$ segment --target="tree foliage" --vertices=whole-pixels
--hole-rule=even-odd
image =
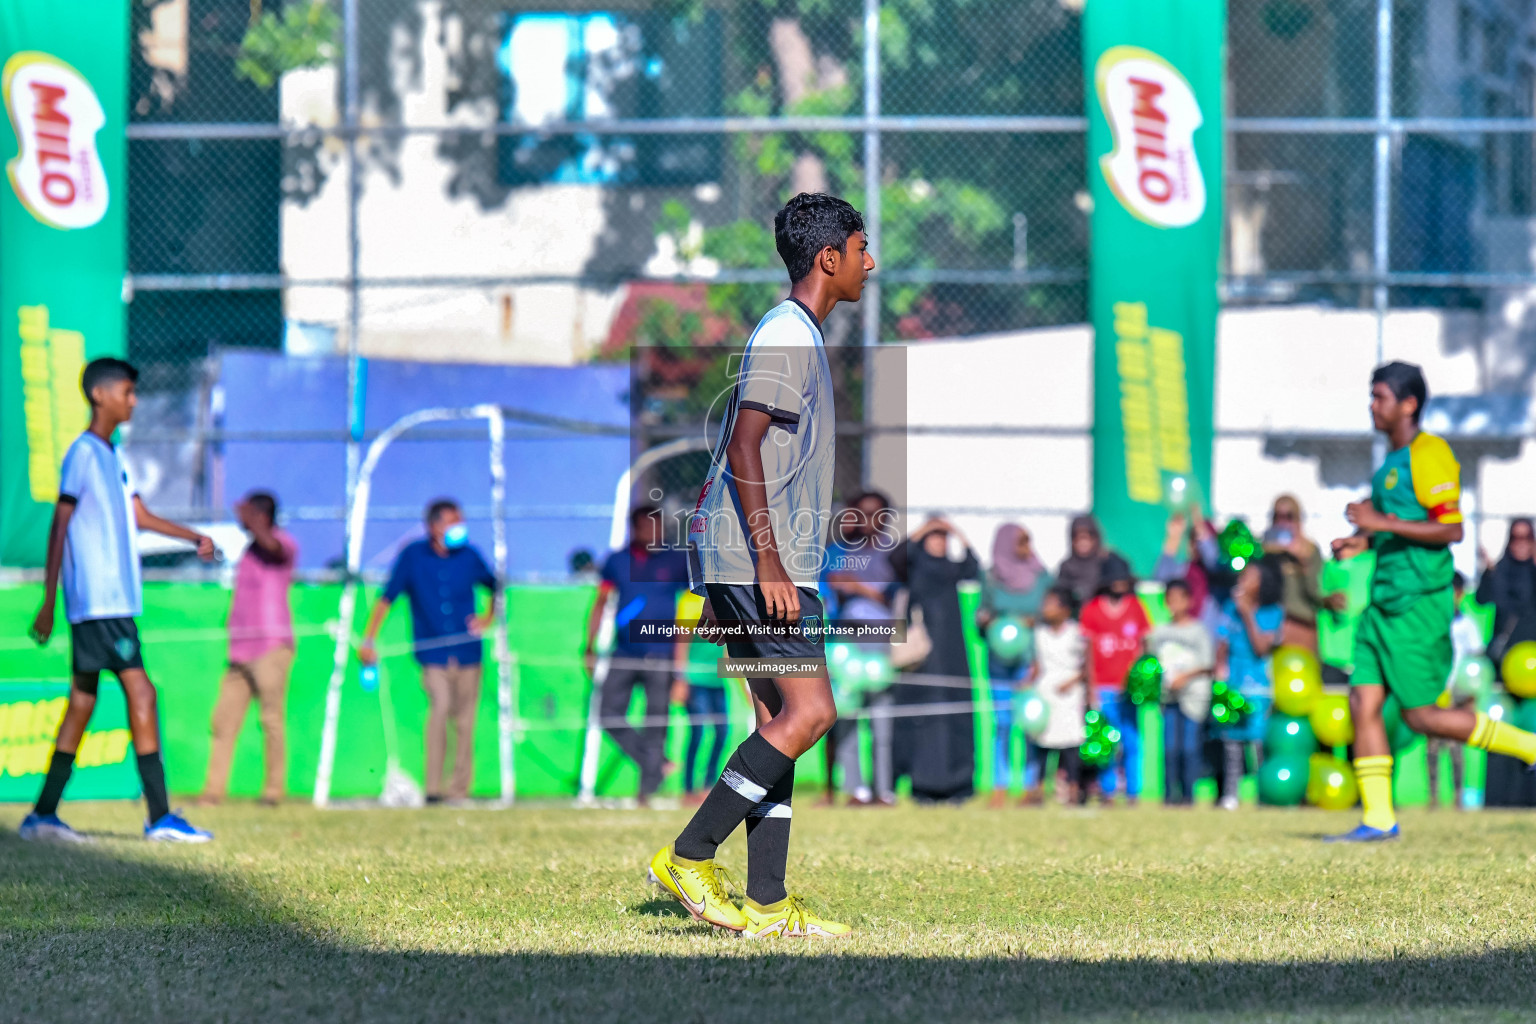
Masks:
[[[290,71],[327,65],[335,59],[339,50],[337,39],[341,26],[340,17],[322,0],[303,0],[285,5],[280,13],[266,12],[254,18],[242,41],[235,65],[235,73],[263,89],[271,89],[282,75]]]
[[[885,133],[881,171],[881,266],[888,270],[1006,270],[1024,258],[1033,267],[1080,268],[1086,261],[1086,226],[1076,198],[1084,177],[1080,134]],[[1057,0],[887,0],[881,5],[880,43],[884,113],[960,115],[1080,114],[1083,107],[1077,14]],[[862,32],[857,5],[829,0],[755,0],[730,8],[737,21],[732,56],[747,80],[729,96],[727,113],[739,116],[862,114]],[[734,136],[730,153],[741,218],[705,228],[697,253],[730,268],[777,267],[769,226],[773,211],[790,197],[808,162],[827,189],[863,206],[865,173],[861,134],[844,132],[783,132]],[[910,337],[1082,319],[1084,294],[1081,287],[892,282],[882,288],[882,337]],[[710,310],[737,321],[731,336],[743,335],[781,287],[731,284],[710,287]],[[815,52],[817,82],[786,83],[780,42],[791,23]],[[677,201],[660,218],[656,230],[673,238],[681,255],[692,217],[686,204]],[[1015,252],[1014,213],[1027,217],[1029,251]],[[676,5],[680,17],[697,13],[702,3]]]

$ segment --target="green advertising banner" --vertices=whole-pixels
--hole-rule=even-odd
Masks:
[[[0,91],[10,126],[0,143],[7,181],[0,189],[0,565],[41,565],[62,455],[89,418],[78,380],[85,360],[101,355],[122,355],[126,343],[122,296],[125,267],[126,183],[125,128],[130,5],[119,0],[77,0],[71,3],[0,0]]]
[[[1159,549],[1168,507],[1202,503],[1210,492],[1222,189],[1222,127],[1226,0],[1087,0],[1083,30],[1088,118],[1088,173],[1092,198],[1090,304],[1095,337],[1094,382],[1094,507],[1110,544],[1129,557],[1139,572],[1150,572]]]
[[[0,803],[15,802],[30,803],[37,798],[50,762],[56,733],[68,701],[69,684],[61,682],[17,682],[8,680],[0,684]],[[74,771],[66,791],[68,799],[109,799],[136,798],[141,791],[127,720],[125,699],[120,685],[103,681],[92,720],[77,751]]]

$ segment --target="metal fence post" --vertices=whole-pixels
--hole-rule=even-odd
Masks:
[[[864,0],[864,93],[865,115],[864,144],[864,211],[865,233],[869,252],[877,266],[876,274],[867,283],[860,302],[862,321],[863,422],[870,423],[873,364],[873,347],[879,344],[881,305],[879,274],[881,229],[881,133],[878,120],[880,113],[880,51],[879,28],[880,0]],[[861,484],[868,486],[870,476],[868,434],[861,441]]]
[[[880,0],[864,0],[864,97],[865,113],[864,146],[864,216],[868,248],[878,267],[880,256],[881,222],[881,134],[878,119],[880,115],[880,59],[879,22]],[[863,346],[869,347],[879,343],[880,308],[880,287],[877,275],[867,283],[861,302]]]
[[[361,191],[360,168],[357,151],[360,104],[360,79],[358,41],[358,0],[344,0],[343,13],[344,124],[348,183],[347,212],[347,381],[349,438],[346,449],[346,504],[349,528],[358,475],[361,442],[364,432],[360,395],[359,335],[360,317],[359,276],[359,203]]]
[[[1386,278],[1390,271],[1389,246],[1390,211],[1390,160],[1392,129],[1392,0],[1377,0],[1375,128],[1373,199],[1373,274],[1376,278],[1373,293],[1376,328],[1376,366],[1385,362],[1385,327],[1389,296]],[[1378,434],[1373,441],[1373,466],[1380,466],[1386,455],[1386,439]]]

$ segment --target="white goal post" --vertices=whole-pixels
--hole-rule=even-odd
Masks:
[[[504,594],[507,566],[504,447],[506,410],[497,404],[482,404],[468,407],[424,409],[398,419],[372,441],[360,467],[347,527],[346,579],[340,602],[333,664],[327,692],[320,754],[313,799],[316,808],[329,806],[336,753],[342,699],[350,653],[362,561],[363,543],[373,475],[386,449],[403,434],[423,424],[448,421],[486,419],[488,429],[493,539],[493,571],[498,584],[493,599],[494,647],[497,675],[500,796],[503,803],[512,803],[515,789],[515,768],[513,758],[513,735],[515,727],[516,679],[508,641]]]

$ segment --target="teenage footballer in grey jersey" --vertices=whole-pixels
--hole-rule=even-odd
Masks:
[[[120,359],[98,358],[83,368],[81,387],[92,408],[89,429],[70,446],[60,471],[60,493],[48,539],[43,602],[29,633],[37,643],[46,645],[53,631],[56,589],[62,574],[72,647],[72,676],[68,702],[38,801],[19,829],[22,839],[83,842],[88,840],[57,817],[57,808],[72,772],[76,753],[96,704],[100,673],[114,672],[123,687],[137,764],[149,813],[144,832],[148,840],[199,843],[213,838],[171,810],[161,754],[156,690],[145,671],[135,619],[143,609],[137,532],[148,530],[192,543],[205,562],[217,556],[213,540],[197,531],[154,515],[146,508],[112,439],[117,429],[131,420],[136,403],[137,369]]]
[[[702,623],[742,629],[725,640],[732,658],[823,659],[822,610],[816,589],[830,514],[833,437],[832,394],[820,326],[837,303],[858,301],[874,262],[868,253],[862,218],[850,204],[825,194],[799,194],[775,217],[775,241],[791,279],[790,297],[765,315],[743,354],[710,472],[689,528],[696,591],[706,594]],[[749,678],[759,727],[731,756],[721,777],[680,836],[650,859],[650,877],[700,920],[749,937],[796,936],[841,937],[849,926],[819,917],[784,887],[795,761],[831,727],[837,715],[825,668],[811,675]],[[748,877],[744,907],[731,903],[714,857],[718,846],[744,821],[747,827]]]

